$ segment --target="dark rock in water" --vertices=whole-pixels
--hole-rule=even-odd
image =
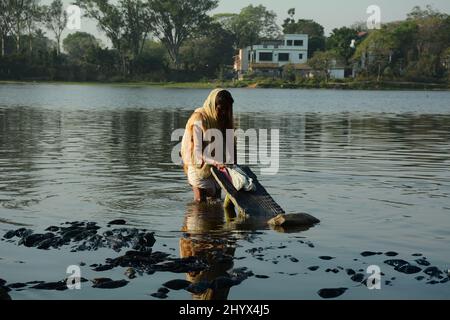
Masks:
[[[166,299],[168,297],[166,293],[161,292],[157,291],[159,292],[152,293],[151,296],[159,299]]]
[[[358,274],[354,274],[351,278],[352,281],[360,283],[364,280],[365,275],[361,273],[356,273]]]
[[[324,260],[330,260],[334,259],[334,257],[326,256],[320,256],[319,259]]]
[[[96,267],[91,270],[99,272],[110,270],[114,268],[114,266],[112,265],[100,265]]]
[[[229,273],[233,280],[240,283],[250,277],[254,276],[254,273],[251,271],[247,271],[248,268],[246,267],[240,267],[242,268],[237,268],[230,271]]]
[[[385,285],[389,285],[387,286],[391,285],[391,281],[387,280],[385,281]]]
[[[333,288],[329,289],[322,289],[318,291],[318,295],[324,299],[329,299],[336,298],[340,296],[346,292],[347,288]]]
[[[395,270],[402,273],[409,274],[415,274],[423,270],[419,267],[409,264],[405,265],[404,265],[397,267],[395,267],[394,270]]]
[[[365,257],[377,255],[377,253],[369,251],[365,251],[361,253],[361,256]]]
[[[193,283],[189,285],[186,289],[189,292],[195,294],[202,294],[208,290],[209,288],[209,284],[206,282],[200,282],[198,283]]]
[[[391,251],[387,252],[386,251],[385,255],[391,257],[397,256],[398,254],[398,253]]]
[[[426,277],[422,276],[417,276],[415,279],[419,281],[421,281]]]
[[[441,282],[434,280],[432,280],[428,282],[426,283],[428,284],[434,285],[439,283]]]
[[[326,269],[326,271],[327,273],[332,272],[336,274],[339,273],[339,269],[335,268],[333,269]]]
[[[45,231],[47,231],[54,232],[59,231],[60,228],[56,226],[51,226],[45,229]]]
[[[307,268],[311,271],[316,271],[321,267],[317,266],[312,266]]]
[[[28,247],[32,247],[38,245],[44,241],[53,238],[55,235],[52,233],[48,233],[44,234],[32,234],[27,236],[23,238],[23,244]]]
[[[346,269],[347,276],[348,274],[350,276],[355,274],[356,272],[352,269]]]
[[[125,225],[126,223],[126,221],[122,219],[118,219],[111,221],[107,224],[110,225]]]
[[[16,289],[25,287],[28,285],[24,283],[12,283],[14,284],[9,284],[8,287],[12,289]]]
[[[405,265],[409,265],[409,262],[408,262],[404,260],[399,259],[395,259],[391,260],[387,260],[383,262],[391,266],[396,267],[402,266]]]
[[[185,280],[178,279],[174,280],[170,280],[162,285],[172,290],[179,290],[186,289],[191,283],[192,282]]]
[[[44,239],[44,240],[40,242],[35,245],[38,249],[47,250],[52,246],[54,246],[57,240],[53,238],[48,238],[50,239]]]
[[[237,284],[236,281],[235,281],[229,277],[221,276],[212,281],[211,285],[210,283],[210,288],[214,290],[226,289],[231,287]]]
[[[130,279],[132,279],[136,278],[136,272],[134,268],[129,268],[125,271],[125,275]]]
[[[44,281],[31,281],[26,283],[27,285],[36,284],[44,283]]]
[[[3,237],[3,238],[8,239],[10,239],[16,236],[16,232],[15,230],[11,230],[7,232]]]
[[[137,236],[137,240],[134,246],[133,245],[133,249],[138,250],[145,250],[145,248],[149,248],[153,246],[156,241],[156,240],[154,237],[154,233],[144,233],[146,234],[141,234]]]
[[[429,266],[431,265],[429,261],[428,261],[424,258],[419,259],[415,260],[416,263],[422,266]]]
[[[424,273],[428,275],[432,278],[436,278],[441,279],[443,278],[444,273],[436,267],[434,266],[430,267],[429,267],[424,270]]]
[[[266,279],[271,278],[269,276],[265,275],[255,275],[255,278],[264,279]]]
[[[441,279],[440,283],[445,283],[449,281],[450,281],[450,278],[446,278],[442,280]]]
[[[97,284],[95,284],[94,283],[93,288],[108,289],[114,289],[126,286],[129,282],[130,281],[122,280],[118,280],[116,281],[113,280],[109,281],[103,281]]]
[[[291,257],[290,260],[295,263],[299,262],[299,260],[297,258],[293,257]]]
[[[8,292],[4,287],[0,286],[0,301],[11,300],[11,298],[8,293]]]
[[[0,278],[0,286],[2,286],[6,284],[7,283],[6,280]]]
[[[314,248],[314,244],[310,242],[307,242],[307,244],[310,248]]]
[[[412,256],[419,257],[423,255],[424,254],[419,253],[415,253],[413,254],[412,255]]]
[[[67,285],[65,281],[60,281],[56,282],[47,282],[41,283],[31,287],[31,288],[35,289],[44,290],[54,290],[63,291],[68,289]]]
[[[170,292],[170,290],[164,287],[160,287],[157,292],[160,292],[166,294]]]
[[[422,269],[416,266],[412,265],[408,262],[404,260],[399,259],[396,259],[392,260],[387,260],[383,263],[389,264],[387,265],[393,266],[396,271],[407,274],[414,274],[420,272]]]
[[[25,237],[30,235],[34,232],[30,229],[22,228],[20,228],[15,231],[15,236],[19,238]]]
[[[93,284],[94,285],[98,285],[102,283],[113,281],[112,279],[108,278],[96,278],[92,280]]]
[[[1,288],[6,292],[10,292],[11,290],[12,289],[6,286],[0,286],[0,288]]]
[[[90,250],[96,250],[103,247],[109,247],[116,251],[120,251],[124,247],[132,247],[137,250],[144,251],[151,247],[156,242],[153,233],[141,232],[135,228],[128,228],[109,230],[103,233],[103,236],[97,234],[97,230],[101,228],[93,222],[78,222],[76,221],[67,223],[63,226],[59,227],[53,226],[47,228],[46,231],[53,231],[45,234],[33,234],[32,230],[23,228],[6,233],[8,237],[16,236],[21,239],[18,242],[19,245],[23,244],[28,247],[36,247],[40,249],[58,248],[68,244],[72,241],[76,243],[72,248],[71,252]]]

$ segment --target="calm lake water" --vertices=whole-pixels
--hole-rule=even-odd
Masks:
[[[205,208],[191,204],[192,194],[181,168],[171,163],[171,134],[174,129],[183,128],[192,110],[202,104],[210,90],[190,89],[167,89],[141,86],[28,85],[0,85],[0,235],[23,226],[41,232],[48,226],[76,220],[94,221],[103,226],[113,219],[125,219],[129,226],[154,230],[157,242],[153,248],[179,257],[189,250],[195,253],[215,246],[214,238],[226,240],[227,249],[235,258],[231,266],[214,265],[210,273],[201,275],[211,280],[233,268],[246,267],[256,275],[264,275],[270,278],[251,277],[222,294],[229,299],[319,299],[318,290],[325,288],[348,288],[339,299],[450,299],[450,282],[431,284],[432,278],[423,272],[407,275],[384,263],[387,259],[403,259],[417,266],[418,252],[434,266],[446,272],[450,267],[450,92],[233,89],[236,123],[241,129],[255,128],[280,129],[280,169],[276,176],[259,176],[261,182],[287,213],[306,212],[320,219],[320,224],[304,232],[287,233],[249,226],[238,227],[226,221],[220,206]],[[107,248],[92,252],[70,252],[70,247],[47,251],[19,246],[14,242],[0,241],[0,277],[9,283],[39,280],[56,281],[65,278],[67,266],[84,262],[82,276],[89,279],[101,277],[125,279],[123,267],[101,273],[92,271],[89,265],[120,255]],[[47,291],[33,289],[11,290],[12,299],[156,299],[151,296],[165,281],[186,278],[185,274],[158,272],[152,275],[139,276],[123,288],[112,290],[95,289],[84,283],[81,290]],[[378,265],[383,273],[381,290],[368,290],[366,286],[351,280],[345,269],[351,268],[365,274],[368,265]],[[196,299],[185,290],[169,292],[169,299]],[[364,257],[360,254],[366,250],[384,254]],[[388,251],[399,253],[395,258],[384,255]],[[332,256],[333,260],[321,260],[320,256]],[[318,266],[319,270],[311,271],[310,266]],[[253,253],[261,246],[260,255]]]

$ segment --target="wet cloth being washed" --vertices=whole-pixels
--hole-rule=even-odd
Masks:
[[[235,166],[219,169],[228,179],[233,185],[237,191],[244,190],[248,192],[255,191],[256,187],[253,182],[253,179],[247,176],[247,175],[239,166],[235,165]]]

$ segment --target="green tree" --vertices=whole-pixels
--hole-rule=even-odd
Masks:
[[[320,72],[321,76],[325,78],[326,81],[328,81],[330,76],[330,71],[329,73],[330,68],[334,67],[339,60],[339,56],[333,51],[317,51],[312,58],[308,60],[308,65],[315,70]]]
[[[324,34],[324,30],[323,26],[313,20],[299,19],[295,22],[295,9],[293,8],[288,11],[289,17],[284,20],[282,27],[285,34],[306,34],[309,36],[308,45],[308,58],[312,57],[316,51],[321,51],[325,50],[326,44],[326,39]]]
[[[379,30],[372,30],[367,37],[358,47],[355,53],[355,59],[362,60],[364,61],[363,69],[365,69],[368,74],[377,74],[377,81],[379,81],[386,67],[391,65],[394,52],[396,45],[395,41],[388,27],[384,26]]]
[[[153,27],[152,24],[151,15],[148,4],[140,0],[119,0],[119,6],[122,11],[125,31],[124,36],[126,43],[132,53],[134,58],[138,57],[141,53],[146,40]]]
[[[256,44],[263,39],[274,39],[280,37],[280,29],[276,22],[276,14],[262,5],[257,6],[249,5],[241,10],[239,14],[223,14],[215,17],[222,25],[224,29],[229,31],[234,36],[236,48],[241,48]]]
[[[7,0],[6,3],[6,12],[9,16],[10,24],[10,31],[15,41],[16,45],[16,50],[19,54],[21,47],[21,38],[23,34],[23,30],[25,29],[26,25],[26,15],[27,11],[29,11],[32,4],[32,0]]]
[[[352,43],[356,43],[357,37],[357,30],[351,28],[345,27],[340,28],[335,28],[327,39],[326,44],[327,50],[332,50],[336,52],[339,56],[343,58],[346,64],[347,64],[349,60],[353,55],[355,51],[355,47],[351,47]]]
[[[127,32],[125,24],[126,25],[122,10],[117,6],[109,3],[109,0],[76,0],[76,5],[83,9],[85,17],[95,20],[99,29],[104,32],[108,39],[111,41],[113,48],[117,50],[119,61],[120,59],[120,69],[123,75],[127,73],[126,56],[126,46],[124,37]]]
[[[86,61],[89,53],[93,50],[100,46],[100,41],[92,35],[88,33],[84,32],[77,32],[68,35],[63,41],[63,47],[68,56],[75,61]]]
[[[45,22],[46,28],[50,30],[55,36],[56,41],[57,45],[56,49],[57,51],[57,55],[60,55],[61,49],[61,37],[62,33],[65,29],[67,24],[68,17],[67,13],[63,7],[63,4],[61,0],[54,0],[51,4],[44,9],[45,15]]]
[[[197,36],[190,39],[183,45],[180,51],[181,61],[185,68],[202,74],[205,76],[213,76],[218,74],[227,66],[232,65],[234,52],[233,45],[233,35],[229,32],[223,29],[219,23],[213,23],[210,27]]]
[[[7,1],[0,1],[0,26],[1,48],[1,53],[2,57],[5,56],[6,41],[9,34],[10,34],[12,27],[12,20],[11,7]]]
[[[30,0],[28,6],[28,10],[25,11],[24,14],[25,23],[28,34],[29,46],[29,50],[30,56],[33,52],[33,33],[37,30],[38,24],[42,23],[43,15],[43,11],[41,6],[39,6],[39,0]]]
[[[151,13],[154,30],[156,35],[166,47],[176,69],[178,69],[179,63],[179,51],[184,42],[193,34],[202,28],[206,27],[211,20],[207,13],[218,6],[218,0],[148,0],[149,9]]]

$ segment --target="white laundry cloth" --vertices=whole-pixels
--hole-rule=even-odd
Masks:
[[[227,168],[227,170],[232,180],[232,183],[236,190],[238,191],[242,189],[249,192],[251,191],[255,191],[256,187],[253,182],[253,179],[249,177],[248,176],[239,166],[233,166],[235,167]]]

